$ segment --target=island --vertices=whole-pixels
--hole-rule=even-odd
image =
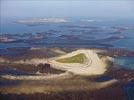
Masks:
[[[39,25],[49,23],[65,23],[68,21],[64,18],[54,18],[48,17],[50,18],[36,18],[26,19],[22,19],[15,22],[18,23],[28,25]]]

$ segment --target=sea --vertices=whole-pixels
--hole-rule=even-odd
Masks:
[[[30,17],[24,18],[18,17],[20,18],[4,18],[1,20],[0,31],[0,35],[8,34],[11,37],[21,39],[19,38],[27,40],[26,39],[30,38],[31,34],[34,36],[37,34],[41,33],[42,35],[46,37],[40,40],[42,41],[26,41],[7,43],[0,43],[0,46],[1,54],[9,54],[12,52],[5,51],[6,48],[18,48],[29,47],[27,48],[36,47],[61,47],[76,48],[74,47],[83,48],[87,47],[106,48],[121,48],[127,50],[134,51],[134,20],[132,19],[108,19],[81,17],[73,17],[63,18],[67,21],[63,23],[53,23],[33,24],[17,23],[18,20],[32,19],[35,17]],[[115,61],[116,61],[116,63],[126,68],[133,69],[134,69],[134,57],[117,57]],[[28,36],[23,36],[25,34]],[[41,17],[44,18],[46,17]]]
[[[17,23],[18,20],[27,19],[33,19],[31,18],[4,18],[4,20],[1,20],[0,30],[0,34],[1,36],[5,36],[11,38],[18,39],[19,41],[3,43],[0,43],[0,55],[9,55],[16,56],[20,54],[20,50],[23,51],[22,49],[36,47],[56,47],[77,48],[112,48],[123,49],[127,50],[134,51],[134,20],[126,19],[101,19],[93,18],[95,19],[90,18],[86,18],[80,17],[82,18],[64,18],[68,21],[64,23],[53,23],[33,24],[32,25],[21,23]],[[119,65],[122,68],[133,70],[134,68],[134,57],[116,57],[115,59],[115,63]],[[134,82],[132,81],[123,87],[128,100],[133,100]],[[6,72],[18,74],[28,74],[18,71],[19,72],[13,70],[8,68],[9,69],[4,71]],[[44,37],[36,41],[35,37],[39,35],[36,34],[38,34]],[[13,48],[17,48],[15,52],[11,49]]]

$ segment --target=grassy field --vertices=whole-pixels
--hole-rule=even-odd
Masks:
[[[61,63],[84,63],[84,62],[86,58],[86,56],[82,53],[79,54],[68,58],[60,59],[56,60]]]

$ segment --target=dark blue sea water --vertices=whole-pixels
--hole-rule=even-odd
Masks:
[[[129,82],[128,84],[124,86],[124,90],[128,100],[133,100],[134,98],[134,81]]]

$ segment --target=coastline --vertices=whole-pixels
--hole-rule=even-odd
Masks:
[[[127,97],[122,87],[123,87],[130,82],[134,80],[134,75],[133,70],[130,70],[124,69],[115,64],[116,65],[112,65],[112,67],[107,67],[107,71],[101,75],[97,75],[85,76],[80,77],[79,75],[74,75],[72,72],[73,78],[72,76],[67,78],[68,77],[58,78],[47,79],[46,81],[50,80],[49,81],[57,79],[58,83],[54,85],[50,84],[52,82],[49,83],[53,89],[53,90],[57,89],[59,90],[55,85],[59,85],[63,88],[65,89],[64,86],[66,87],[70,87],[71,84],[72,90],[76,85],[76,88],[80,87],[80,91],[79,88],[77,91],[73,90],[73,93],[71,89],[71,91],[55,92],[45,91],[45,89],[43,93],[41,92],[43,90],[42,85],[43,87],[42,83],[47,83],[45,86],[48,86],[48,83],[44,81],[46,80],[39,81],[41,80],[31,80],[31,82],[27,80],[18,80],[17,86],[9,85],[6,86],[2,89],[0,86],[0,90],[5,90],[5,92],[1,92],[0,96],[4,98],[6,98],[6,96],[9,96],[9,98],[13,98],[14,95],[16,97],[24,95],[23,96],[23,98],[27,99],[28,98],[33,98],[34,95],[37,95],[44,97],[47,95],[48,99],[52,97],[52,95],[56,96],[57,97],[59,95],[63,96],[64,92],[66,96],[68,93],[69,95],[74,94],[75,97],[77,97],[77,93],[81,93],[82,91],[87,94],[86,97],[87,95],[88,100],[90,96],[93,96],[94,100],[98,100],[92,95],[97,95],[97,93],[100,98],[104,97],[104,95],[109,89],[108,95],[110,96],[106,98],[109,98],[118,95],[118,98],[124,99]],[[42,65],[35,63],[35,65],[29,65],[30,63],[28,65],[24,64],[19,64],[4,63],[7,65],[5,65],[1,63],[0,65],[1,69],[6,67],[7,66],[11,66],[15,68],[17,70],[21,70],[25,71],[29,73],[35,73],[35,71],[39,70],[41,71],[43,67],[43,63]],[[47,51],[43,52],[45,53],[48,52],[48,53],[53,51],[54,52],[51,59],[57,59],[53,56],[55,56],[55,52],[57,56],[65,55],[70,52],[73,51],[78,50],[76,48],[71,50],[64,51],[67,49],[63,49],[55,48],[56,52],[52,48],[48,49],[47,47]],[[29,60],[27,61],[28,63],[33,56],[34,52],[36,52],[36,58],[37,56],[38,58],[38,52],[41,52],[41,50],[45,51],[44,47],[43,49],[39,48],[41,49],[30,49],[25,56],[20,57],[18,60],[21,60],[25,58],[25,62],[27,58]],[[107,53],[111,51],[108,50],[107,52],[107,49],[96,49],[91,48],[92,51],[99,54],[106,56]],[[99,83],[100,84],[104,82],[107,82],[114,79],[116,79],[116,82],[110,83],[106,85],[103,85],[101,89],[96,89],[95,87],[91,85],[91,83],[94,85],[97,81],[98,86],[97,84],[96,86],[100,87]],[[55,75],[56,75],[57,72],[59,75],[63,73],[65,72],[60,71],[58,72],[54,70],[52,73],[48,73],[46,72],[50,69],[49,68],[44,72],[42,73],[37,75],[43,75],[43,73]],[[116,52],[116,55],[120,56],[119,52],[117,53],[118,50],[111,50],[114,52],[108,53],[114,57]],[[29,84],[30,85],[32,86],[28,88],[31,88],[28,94],[25,94],[26,91],[24,87]],[[7,59],[12,62],[17,60],[16,59],[15,56],[13,61],[12,57],[4,57],[3,55],[3,58]],[[38,81],[39,90],[42,88],[42,90],[41,91],[37,91],[36,86],[32,84],[37,84],[37,82],[35,81]],[[20,88],[21,88],[19,94],[14,92],[17,92],[17,87]],[[9,81],[9,83],[16,82],[16,80],[6,80]],[[66,83],[67,82],[64,83],[63,80],[70,80],[70,81]],[[123,52],[129,55],[133,53],[131,51],[130,54],[127,52]],[[118,91],[116,93],[112,94],[114,90]],[[76,82],[72,83],[72,80],[77,80]],[[40,57],[37,59],[45,59],[42,57]],[[6,93],[6,89],[7,91],[11,91],[10,93]],[[61,85],[59,84],[63,83],[65,85]],[[32,53],[30,54],[28,53],[32,51]],[[98,79],[100,80],[102,81],[98,81]],[[95,89],[91,88],[92,87],[94,87],[94,88]],[[38,98],[40,100],[38,97],[38,96],[35,98]],[[4,82],[5,80],[4,78],[4,81],[1,82]],[[83,93],[82,98],[84,95]],[[36,88],[34,88],[32,87],[36,87]],[[10,90],[7,89],[10,88]],[[60,98],[59,100],[62,98],[58,97]],[[58,54],[57,52],[58,49]],[[82,85],[85,84],[84,86]],[[85,85],[88,84],[87,86]],[[36,61],[37,58],[35,60]],[[78,81],[79,79],[79,83]],[[11,88],[12,86],[12,90]],[[88,88],[89,86],[89,90]]]

